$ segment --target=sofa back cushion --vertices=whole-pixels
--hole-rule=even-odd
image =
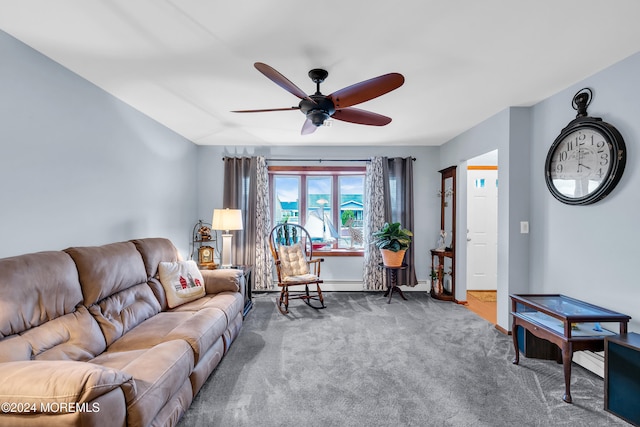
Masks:
[[[83,247],[73,247],[65,250],[74,260],[78,270],[80,283],[84,297],[83,304],[88,307],[109,296],[138,284],[146,282],[147,278],[145,268],[140,254],[132,242],[119,242],[101,246]]]
[[[63,252],[40,252],[0,260],[0,362],[37,359],[64,360],[88,360],[105,350],[106,343],[97,323],[81,303],[83,298],[75,264],[69,255]]]
[[[51,251],[24,255],[8,258],[0,259],[0,339],[23,332],[66,314],[74,312],[76,307],[83,299],[77,271],[73,261],[66,253],[58,251]]]
[[[105,339],[96,321],[84,306],[79,306],[76,311],[52,320],[22,333],[18,338],[0,341],[0,360],[5,354],[7,359],[2,361],[27,360],[33,359],[40,360],[66,360],[87,361],[94,358],[105,350],[106,346]]]
[[[163,311],[168,309],[167,296],[163,287],[159,279],[159,274],[158,269],[160,262],[177,262],[183,259],[171,241],[164,238],[146,238],[140,239],[132,240],[142,257],[148,277],[148,283],[151,288]]]
[[[120,242],[101,246],[87,247],[73,247],[65,250],[75,261],[79,274],[79,279],[84,297],[83,304],[87,307],[98,323],[104,335],[107,346],[131,329],[160,311],[160,304],[147,283],[147,275],[142,257],[132,242]]]
[[[160,305],[152,291],[146,283],[142,283],[134,286],[110,296],[91,306],[89,310],[99,324],[106,341],[107,346],[144,321],[160,312]]]
[[[150,278],[158,278],[158,267],[160,262],[175,262],[180,260],[180,254],[170,240],[163,238],[147,238],[145,239],[137,239],[132,241],[141,255],[144,263],[147,275]]]

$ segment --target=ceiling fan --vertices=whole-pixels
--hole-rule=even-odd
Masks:
[[[375,126],[384,126],[391,122],[391,118],[373,112],[351,107],[375,98],[398,88],[404,83],[404,77],[398,73],[391,73],[379,76],[341,89],[329,95],[323,95],[320,91],[320,84],[328,77],[328,72],[323,69],[312,69],[308,74],[312,81],[316,83],[316,94],[308,95],[271,66],[257,61],[254,65],[256,69],[278,85],[292,94],[301,99],[299,105],[287,108],[247,110],[237,110],[232,112],[242,113],[300,110],[306,117],[300,134],[304,135],[312,133],[329,118],[359,124]]]

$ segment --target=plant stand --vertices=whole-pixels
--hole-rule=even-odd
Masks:
[[[405,270],[408,265],[403,263],[401,266],[387,266],[383,264],[385,263],[380,263],[379,266],[390,272],[390,283],[387,284],[387,289],[383,296],[388,297],[387,303],[390,304],[394,292],[399,293],[403,300],[407,300],[402,291],[397,285],[397,274],[398,270]]]

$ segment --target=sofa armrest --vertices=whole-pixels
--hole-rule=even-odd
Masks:
[[[242,271],[237,269],[217,269],[213,270],[201,270],[205,284],[205,289],[207,294],[216,294],[225,291],[240,292],[243,286],[244,275]]]
[[[55,413],[66,412],[74,412],[78,406],[91,401],[117,388],[122,388],[127,403],[134,400],[136,393],[135,383],[130,375],[115,369],[105,367],[88,362],[70,361],[48,361],[34,360],[0,363],[0,400],[6,412],[23,413],[46,413],[50,411]]]

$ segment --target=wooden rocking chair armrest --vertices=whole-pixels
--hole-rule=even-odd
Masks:
[[[307,262],[313,274],[314,274],[318,277],[320,277],[321,267],[321,263],[324,262],[324,258],[316,258],[314,259],[308,260]]]

